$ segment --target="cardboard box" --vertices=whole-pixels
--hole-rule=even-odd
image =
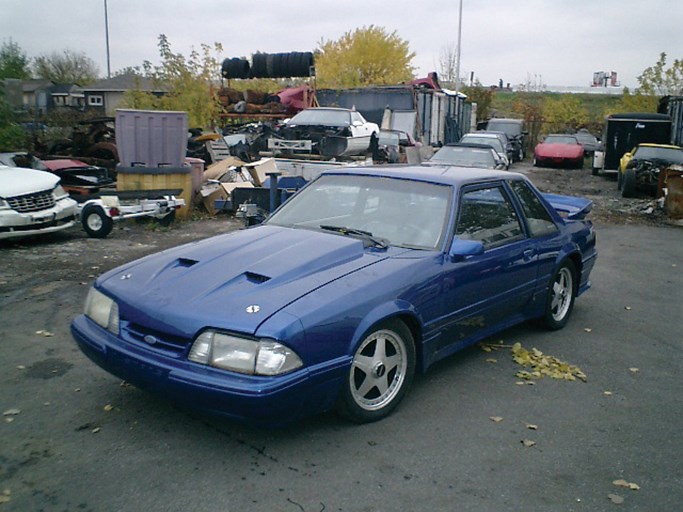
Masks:
[[[234,183],[225,183],[205,185],[200,192],[202,198],[202,202],[208,213],[215,216],[218,212],[215,206],[215,201],[220,200],[226,201],[230,199],[232,190],[236,188],[253,188],[253,184],[249,182],[238,182]]]

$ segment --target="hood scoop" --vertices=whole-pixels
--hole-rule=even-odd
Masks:
[[[271,278],[267,276],[260,274],[247,271],[244,275],[248,281],[255,284],[259,284],[264,283],[270,280]]]

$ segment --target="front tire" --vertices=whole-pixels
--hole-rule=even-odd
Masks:
[[[104,238],[113,230],[113,221],[111,217],[107,216],[100,206],[90,204],[86,206],[81,213],[81,220],[82,226],[90,238]]]
[[[376,326],[364,338],[356,350],[337,405],[338,412],[349,420],[358,423],[365,423],[379,420],[387,416],[395,409],[410,387],[415,372],[415,346],[413,336],[405,324],[399,320],[393,319]]]
[[[624,198],[629,198],[634,197],[635,193],[636,185],[636,174],[635,169],[631,168],[625,170],[623,174],[622,183],[622,187],[621,191]]]
[[[566,260],[560,267],[553,276],[550,282],[545,313],[543,319],[545,326],[551,330],[557,330],[563,328],[567,323],[573,309],[577,287],[577,273],[575,265],[571,260]]]

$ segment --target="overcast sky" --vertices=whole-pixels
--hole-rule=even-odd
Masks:
[[[589,86],[595,71],[616,71],[622,86],[637,87],[636,78],[645,68],[654,64],[662,51],[668,54],[667,62],[683,58],[683,0],[463,0],[461,75],[469,77],[471,71],[484,85],[497,84],[500,79],[514,86],[529,81],[566,86]],[[229,0],[107,0],[109,19],[110,61],[112,73],[124,67],[141,65],[145,59],[158,64],[157,39],[162,32],[168,37],[174,52],[188,55],[192,47],[219,42],[225,47],[223,58],[249,56],[258,51],[269,53],[315,50],[322,40],[336,40],[345,32],[368,25],[380,26],[406,40],[416,55],[413,62],[418,77],[439,68],[440,56],[448,45],[455,46],[457,39],[459,0],[396,0],[388,1],[354,0],[337,1]],[[0,0],[0,39],[5,42],[12,38],[30,58],[66,49],[84,53],[96,62],[103,77],[107,73],[104,0]]]

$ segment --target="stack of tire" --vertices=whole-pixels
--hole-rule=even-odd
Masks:
[[[234,58],[224,60],[222,66],[222,74],[224,78],[231,79],[258,78],[274,78],[307,77],[313,75],[314,58],[312,52],[290,52],[273,54],[259,53],[253,55],[251,66],[246,59]]]

